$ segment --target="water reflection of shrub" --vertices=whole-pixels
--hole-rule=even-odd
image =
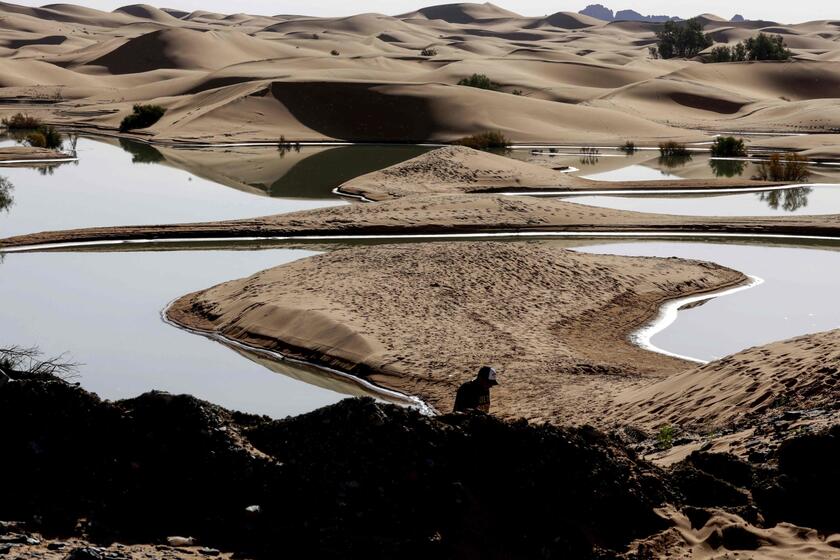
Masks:
[[[676,155],[660,156],[659,163],[662,168],[673,169],[683,167],[692,160],[692,154],[684,154],[682,155]]]
[[[731,178],[737,176],[742,176],[745,170],[747,162],[736,160],[719,160],[711,159],[709,164],[716,178],[717,177],[722,177]]]
[[[810,176],[810,170],[807,168],[808,162],[807,158],[801,155],[793,153],[783,154],[777,153],[771,155],[767,161],[761,163],[758,170],[758,174],[753,178],[757,180],[772,181],[800,182],[807,180]]]
[[[769,207],[774,210],[783,209],[784,211],[793,212],[808,205],[808,196],[813,190],[809,187],[787,189],[770,191],[762,193],[758,193],[760,200],[766,202]]]
[[[165,157],[154,147],[148,144],[142,143],[120,138],[119,141],[121,147],[126,151],[132,154],[132,163],[158,163],[164,161]]]
[[[7,211],[13,205],[13,198],[11,192],[14,189],[12,184],[6,177],[0,177],[0,212]]]

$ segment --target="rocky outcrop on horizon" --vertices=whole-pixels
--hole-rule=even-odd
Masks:
[[[664,15],[644,15],[632,9],[621,10],[616,12],[600,4],[593,4],[582,10],[578,13],[606,21],[639,21],[656,23],[681,19],[677,17]]]

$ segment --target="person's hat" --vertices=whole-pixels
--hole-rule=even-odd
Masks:
[[[480,369],[478,376],[481,379],[487,380],[491,385],[498,385],[497,377],[497,373],[495,369],[489,366],[485,366]]]

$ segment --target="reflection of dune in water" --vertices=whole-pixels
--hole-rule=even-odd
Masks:
[[[369,388],[347,376],[331,373],[329,369],[309,365],[303,362],[282,361],[272,358],[268,354],[247,349],[242,346],[219,341],[244,357],[274,372],[305,383],[352,397],[373,397],[382,401],[401,405],[414,404],[407,397],[402,397],[397,393]]]
[[[157,147],[120,138],[119,145],[132,155],[132,163],[161,163],[185,170],[196,176],[251,194],[283,198],[328,199],[337,200],[331,191],[343,183],[358,176],[393,165],[420,155],[431,149],[419,146],[377,146],[303,147],[293,150],[279,150],[272,146],[247,146],[220,148],[189,148]]]

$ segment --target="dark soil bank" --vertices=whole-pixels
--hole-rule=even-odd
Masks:
[[[653,509],[666,502],[684,506],[695,518],[704,516],[700,507],[725,506],[749,516],[807,520],[824,529],[838,520],[831,516],[826,474],[802,469],[807,455],[826,461],[838,448],[838,431],[795,443],[795,459],[780,461],[781,467],[762,471],[729,457],[696,455],[669,475],[637,458],[618,440],[589,428],[574,429],[503,422],[486,415],[450,415],[431,419],[413,411],[364,399],[348,400],[303,416],[279,421],[231,412],[188,396],[153,393],[113,404],[61,381],[17,378],[0,386],[0,478],[3,482],[0,518],[20,520],[46,535],[82,534],[97,542],[159,542],[169,535],[191,535],[204,545],[264,558],[292,557],[379,558],[615,558],[633,539],[649,536],[667,526]]]

